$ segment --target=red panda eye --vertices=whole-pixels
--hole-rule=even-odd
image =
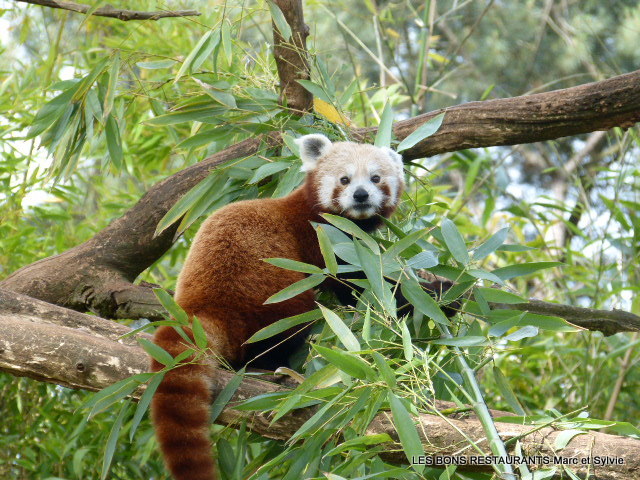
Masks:
[[[345,177],[340,178],[340,181],[342,185],[346,185],[350,183],[350,179],[348,177],[344,176]]]
[[[371,182],[375,183],[379,183],[381,179],[379,175],[375,175],[371,177]]]

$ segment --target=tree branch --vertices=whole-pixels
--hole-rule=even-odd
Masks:
[[[141,20],[157,20],[161,18],[175,17],[198,16],[202,14],[194,10],[166,11],[156,11],[150,12],[116,9],[108,5],[92,11],[93,7],[88,5],[79,4],[74,2],[55,0],[14,0],[19,2],[59,9],[97,16],[115,18],[122,21]]]
[[[398,139],[403,139],[424,123],[444,111],[445,117],[439,131],[403,153],[404,159],[409,160],[469,148],[522,144],[543,141],[617,127],[628,128],[640,121],[640,70],[598,82],[538,94],[468,103],[431,112],[395,123],[393,131]],[[355,130],[354,137],[362,141],[369,141],[374,137],[377,127]]]
[[[575,325],[589,330],[600,331],[606,335],[612,335],[619,332],[640,331],[640,317],[632,313],[615,309],[611,311],[578,307],[535,300],[530,300],[529,302],[518,304],[500,304],[499,307],[545,315],[557,316]]]
[[[132,337],[120,338],[131,331],[126,327],[108,320],[79,313],[24,296],[0,290],[0,369],[9,373],[78,389],[99,390],[134,374],[148,371],[148,357]],[[561,432],[549,427],[529,434],[535,426],[495,422],[504,441],[522,436],[520,440],[524,455],[532,455],[589,458],[594,456],[622,458],[625,464],[600,467],[581,465],[572,467],[578,475],[585,476],[587,471],[603,480],[619,480],[633,478],[640,472],[640,440],[588,431],[584,434],[575,436],[559,454],[554,444]],[[313,408],[296,409],[273,424],[267,412],[252,412],[233,409],[236,403],[261,394],[285,390],[282,386],[252,378],[245,378],[231,402],[217,419],[218,423],[235,427],[245,420],[248,429],[265,437],[280,440],[288,440],[315,412]],[[415,419],[427,456],[477,455],[468,446],[468,437],[476,442],[485,452],[489,451],[483,429],[475,415],[462,414],[446,417],[439,415],[421,414]],[[407,460],[388,412],[377,414],[367,430],[368,435],[387,433],[394,440],[381,455],[386,461],[405,464]],[[216,387],[221,389],[234,375],[231,371],[217,370]],[[439,410],[451,408],[453,404],[445,402],[435,402]],[[493,416],[510,416],[507,412],[492,411]],[[478,470],[488,467],[468,466],[461,469]]]
[[[15,272],[0,283],[0,287],[81,311],[90,310],[107,317],[116,318],[138,311],[146,311],[154,318],[149,302],[156,302],[145,287],[129,290],[126,304],[121,305],[115,293],[161,257],[173,243],[176,227],[169,228],[154,238],[156,225],[178,199],[199,182],[216,166],[226,161],[255,154],[263,147],[281,145],[281,134],[273,132],[256,138],[250,138],[225,149],[155,185],[137,204],[90,240],[62,254],[38,261]],[[403,154],[406,160],[468,148],[539,141],[614,127],[630,127],[640,119],[640,70],[603,81],[541,94],[469,103],[445,109],[446,113],[441,129]],[[442,110],[395,123],[394,131],[400,141]],[[376,128],[365,128],[352,131],[354,139],[366,141],[375,134]],[[156,313],[161,311],[156,303]]]

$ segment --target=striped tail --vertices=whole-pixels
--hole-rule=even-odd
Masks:
[[[217,480],[217,476],[210,438],[210,406],[212,402],[211,380],[213,376],[213,366],[205,364],[186,364],[167,372],[153,397],[151,405],[151,414],[157,437],[166,464],[175,480]],[[174,356],[186,350],[184,339],[171,327],[161,326],[155,333],[154,342]],[[159,371],[164,367],[152,358],[151,363],[151,371]]]

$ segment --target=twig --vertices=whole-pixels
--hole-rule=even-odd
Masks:
[[[15,1],[26,3],[60,9],[96,16],[115,18],[122,21],[141,20],[157,20],[161,18],[176,17],[197,16],[201,15],[198,11],[192,10],[166,11],[153,11],[149,12],[129,10],[116,9],[111,6],[101,7],[92,11],[92,6],[80,4],[74,2],[54,0],[17,0]]]

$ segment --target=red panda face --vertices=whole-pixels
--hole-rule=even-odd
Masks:
[[[404,179],[401,156],[390,149],[349,142],[332,143],[322,135],[313,134],[302,137],[295,141],[300,145],[301,157],[303,161],[303,171],[312,172],[311,178],[317,201],[322,210],[358,220],[367,219],[379,214],[387,216],[395,209],[404,186]]]

